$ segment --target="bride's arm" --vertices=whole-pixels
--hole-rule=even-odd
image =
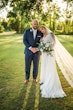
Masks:
[[[41,37],[40,42],[43,42],[43,38],[42,39]]]
[[[50,36],[50,42],[52,45],[52,47],[54,47],[56,43],[55,36],[51,31]]]

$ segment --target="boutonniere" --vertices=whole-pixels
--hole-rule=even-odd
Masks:
[[[30,29],[30,33],[31,32],[34,30]]]

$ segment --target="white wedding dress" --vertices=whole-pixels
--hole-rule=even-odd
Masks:
[[[66,96],[66,95],[63,90],[61,85],[59,77],[57,71],[56,67],[55,56],[54,51],[52,51],[52,55],[45,53],[47,52],[42,52],[42,56],[41,69],[40,79],[40,83],[44,83],[40,85],[41,95],[42,97],[47,98],[57,98]],[[55,42],[54,37],[50,34],[52,33],[48,34],[47,36],[43,37],[43,41],[44,43],[48,42],[52,43],[52,47],[54,47]]]

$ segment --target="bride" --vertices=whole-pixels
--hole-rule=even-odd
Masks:
[[[51,54],[50,54],[46,52],[42,52],[42,60],[41,67],[40,82],[40,88],[42,97],[47,98],[57,98],[66,96],[66,95],[63,90],[61,85],[59,77],[57,72],[55,59],[54,52],[55,51],[51,51]],[[51,31],[47,28],[45,26],[41,26],[40,29],[40,30],[44,35],[44,36],[41,40],[41,42],[45,43],[50,42],[52,50],[53,48],[54,50],[55,41],[55,37]]]

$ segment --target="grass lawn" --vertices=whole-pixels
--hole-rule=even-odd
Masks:
[[[0,110],[73,110],[73,90],[67,82],[63,76],[60,70],[57,65],[57,68],[60,78],[62,85],[63,88],[67,95],[67,97],[63,98],[54,99],[48,98],[50,99],[41,98],[40,91],[39,87],[40,87],[39,83],[35,84],[32,81],[32,74],[31,72],[30,82],[26,86],[23,81],[24,81],[24,56],[23,52],[24,50],[24,46],[22,42],[23,35],[19,34],[11,33],[11,32],[9,33],[1,34],[0,37]],[[39,66],[39,72],[38,79],[39,81],[40,71],[40,64]],[[67,44],[71,45],[70,44],[68,41]],[[71,49],[73,48],[71,47],[70,47]],[[71,53],[72,54],[73,56],[73,53]]]
[[[73,57],[73,35],[57,35],[59,40],[64,46]]]

